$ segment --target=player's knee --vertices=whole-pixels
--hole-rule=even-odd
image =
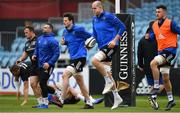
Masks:
[[[154,62],[152,60],[150,63],[150,67],[153,68],[154,66]]]
[[[92,63],[95,67],[98,61],[99,62],[94,56],[92,59]]]
[[[95,65],[99,62],[100,62],[105,59],[105,54],[101,51],[99,51],[99,52],[95,54],[92,60],[93,65]]]
[[[79,83],[83,81],[83,78],[81,74],[79,72],[77,77],[76,75],[75,78],[78,83]]]
[[[169,75],[167,74],[163,74],[163,81],[165,84],[169,82]]]
[[[153,59],[150,63],[150,65],[151,69],[156,68],[158,65],[156,61],[154,60]]]
[[[71,66],[67,66],[67,68],[66,68],[64,73],[63,76],[66,77],[70,77],[71,75],[75,75],[77,72],[75,68]]]

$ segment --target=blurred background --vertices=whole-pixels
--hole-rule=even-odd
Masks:
[[[63,22],[62,17],[65,12],[70,12],[74,15],[76,23],[85,27],[87,31],[92,32],[92,28],[91,19],[93,15],[91,9],[91,3],[95,0],[0,0],[0,68],[5,69],[10,66],[14,64],[17,59],[19,58],[23,51],[26,40],[24,36],[23,30],[24,26],[30,25],[34,26],[36,34],[39,36],[41,33],[41,28],[44,22],[51,22],[54,26],[54,31],[56,35],[57,40],[60,40],[63,30]],[[180,9],[180,0],[120,0],[121,13],[127,13],[135,15],[135,50],[137,51],[138,42],[144,35],[150,21],[155,19],[155,7],[160,4],[166,5],[168,9],[168,17],[173,20],[177,22],[178,25],[180,25]],[[61,56],[56,64],[56,68],[63,68],[67,66],[69,62],[69,57],[68,52],[66,46],[61,46]],[[180,61],[180,49],[178,49],[177,55],[174,61],[174,67],[172,70],[173,74],[172,78],[175,82],[178,80],[176,75],[179,73]],[[115,6],[115,0],[102,0],[105,10],[112,12],[114,12]],[[94,73],[93,67],[91,61],[92,56],[95,54],[98,48],[96,46],[88,52],[88,57],[87,63],[90,70],[90,73]],[[139,76],[143,74],[137,70],[136,74],[137,82],[137,87],[141,88],[142,87],[146,88],[147,83],[142,79],[145,76]],[[137,94],[143,94],[144,89],[139,89]],[[178,96],[180,92],[178,88],[174,88],[176,93]],[[103,79],[99,79],[102,76],[99,76],[98,80],[101,80],[97,82],[104,83]],[[91,92],[95,94],[101,92],[97,88],[97,91]],[[177,42],[180,44],[180,41]],[[137,65],[137,59],[136,62]]]

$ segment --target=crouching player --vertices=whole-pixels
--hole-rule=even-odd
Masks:
[[[20,62],[20,63],[13,65],[10,69],[11,72],[15,78],[15,81],[17,85],[16,85],[19,90],[20,84],[20,77],[23,80],[24,84],[24,90],[23,88],[24,94],[24,100],[22,104],[20,105],[23,105],[27,103],[28,101],[28,78],[30,78],[30,82],[31,82],[35,82],[34,80],[32,81],[31,80],[32,77],[34,77],[32,73],[32,66],[30,62],[28,63]],[[38,105],[32,107],[35,108],[36,108],[43,103],[41,92],[41,87],[40,89],[39,85],[36,86],[38,87],[32,87],[33,91],[36,90],[40,93],[37,95],[36,93],[35,95],[37,99],[38,103]],[[58,90],[54,90],[54,88],[48,86],[48,93],[54,94],[59,98],[60,98],[61,92]],[[36,80],[37,83],[35,84],[39,84],[39,81],[40,80]],[[61,107],[61,104],[58,104],[59,107]],[[33,84],[34,84],[34,83],[30,83]]]
[[[22,79],[24,83],[23,82],[24,86],[23,92],[24,94],[24,100],[21,105],[23,106],[23,105],[27,104],[28,100],[28,94],[29,82],[28,78],[30,78],[30,83],[33,90],[37,99],[38,103],[40,103],[41,99],[41,95],[40,91],[41,93],[40,87],[37,86],[39,85],[35,85],[38,87],[34,87],[34,84],[39,84],[38,83],[38,79],[37,74],[34,74],[32,73],[33,71],[31,63],[29,62],[23,63],[25,62],[21,62],[17,64],[16,64],[11,67],[10,66],[10,71],[15,78],[15,84],[18,90],[19,90],[20,85],[20,81],[19,77],[20,78]]]

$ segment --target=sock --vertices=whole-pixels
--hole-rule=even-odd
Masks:
[[[90,98],[90,99],[92,102],[93,103],[96,101],[91,95]]]
[[[173,101],[174,100],[173,97],[172,92],[170,90],[168,93],[167,91],[167,96],[169,101]]]
[[[61,98],[61,91],[57,89],[56,89],[54,94],[59,98]]]
[[[86,98],[86,104],[92,106],[93,106],[93,104],[91,100],[87,100]]]
[[[106,83],[111,83],[112,81],[109,76],[105,75],[107,76],[104,76],[105,82]]]
[[[39,105],[42,104],[43,104],[42,99],[42,97],[38,97],[40,98],[37,98],[37,101]]]
[[[113,90],[112,92],[115,100],[115,98],[120,98],[120,96],[117,90]]]
[[[158,98],[157,97],[157,96],[158,95],[154,94],[150,96],[154,99]]]
[[[47,96],[46,98],[43,98],[43,104],[48,105],[49,103]]]
[[[159,81],[160,80],[154,80],[154,87],[155,89],[159,89],[160,88]]]
[[[84,95],[83,97],[80,93],[79,95],[78,93],[77,98],[83,101],[85,101]]]

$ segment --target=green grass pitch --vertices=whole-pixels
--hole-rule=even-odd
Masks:
[[[31,96],[30,95],[28,104],[24,105],[25,106],[20,106],[20,102],[22,101],[22,97],[21,96],[21,100],[18,104],[15,96],[0,96],[0,113],[33,113],[47,112],[50,113],[59,113],[63,112],[70,113],[86,113],[90,112],[95,113],[109,113],[113,112],[126,113],[151,113],[155,112],[162,113],[180,113],[180,97],[175,97],[176,102],[176,106],[170,111],[166,111],[164,110],[167,103],[167,97],[165,96],[159,96],[158,98],[158,102],[160,106],[160,109],[158,110],[153,110],[150,105],[147,99],[147,96],[137,96],[136,99],[136,107],[120,107],[114,110],[111,110],[110,107],[104,107],[104,103],[99,104],[94,106],[94,109],[87,109],[85,110],[81,108],[85,105],[84,104],[83,102],[79,102],[78,104],[70,105],[64,105],[64,107],[63,108],[59,108],[54,105],[50,105],[49,108],[50,109],[42,109],[32,108],[32,106],[36,104],[36,101],[34,96]],[[96,96],[95,96],[93,97],[98,97]]]

